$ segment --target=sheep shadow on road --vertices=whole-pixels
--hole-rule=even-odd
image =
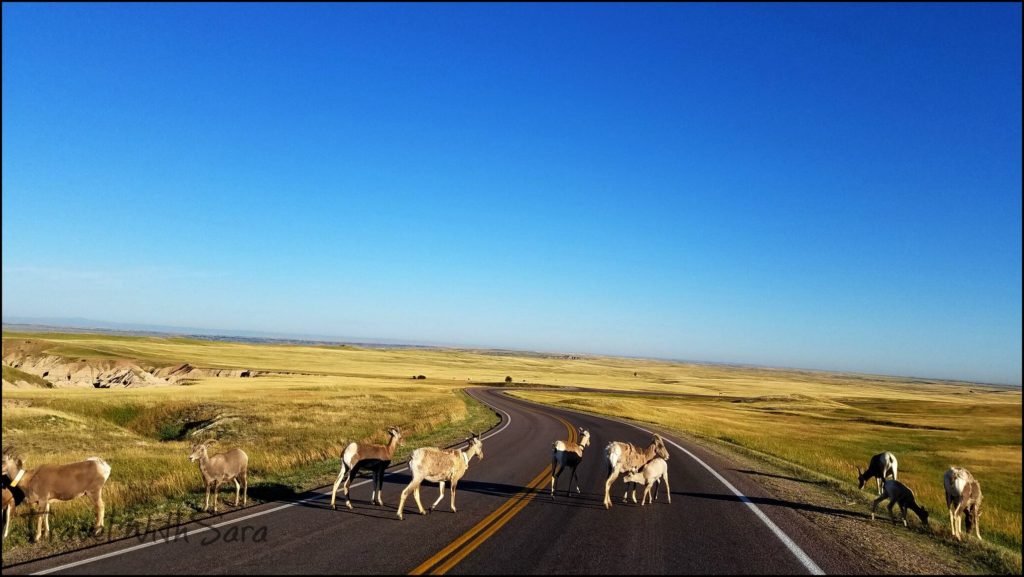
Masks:
[[[745,499],[757,505],[774,506],[796,510],[814,512],[827,515],[870,520],[870,514],[809,504],[764,497],[746,497],[742,500],[739,496],[733,495],[684,492],[672,492],[673,496],[686,497],[743,503]]]

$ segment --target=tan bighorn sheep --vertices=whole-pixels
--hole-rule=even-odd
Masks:
[[[213,486],[213,512],[217,513],[217,508],[220,485],[228,481],[234,481],[236,488],[236,498],[234,506],[238,506],[240,501],[239,495],[241,491],[241,501],[243,505],[247,504],[247,473],[248,457],[245,452],[237,448],[210,456],[208,452],[208,445],[217,442],[214,440],[208,440],[201,443],[194,445],[188,458],[192,462],[198,462],[205,489],[205,497],[204,512],[208,510],[211,490]]]
[[[958,467],[951,467],[944,475],[944,483],[947,506],[949,510],[952,533],[957,540],[961,540],[963,533],[962,526],[963,518],[966,517],[967,532],[969,536],[973,525],[976,537],[981,541],[979,521],[983,496],[981,491],[980,484],[968,470]]]
[[[605,451],[606,461],[608,465],[609,475],[606,483],[604,499],[605,508],[610,508],[612,504],[610,496],[610,489],[615,480],[625,471],[636,472],[652,459],[658,457],[668,460],[669,455],[662,438],[656,434],[652,438],[651,444],[645,448],[641,448],[629,443],[621,442],[612,442],[607,445]]]
[[[50,535],[49,516],[51,501],[68,501],[87,494],[94,503],[96,513],[95,534],[101,534],[104,528],[104,505],[102,497],[102,489],[111,472],[110,466],[100,457],[91,457],[84,461],[61,465],[44,465],[32,470],[25,470],[21,459],[13,448],[5,448],[3,455],[3,474],[11,478],[10,488],[21,490],[33,513],[37,507],[43,507],[43,514],[38,516],[34,540],[38,541],[44,532],[44,523],[46,536]]]
[[[453,449],[444,450],[432,447],[420,448],[413,452],[409,463],[412,479],[408,486],[402,491],[397,512],[398,519],[403,519],[403,508],[408,494],[412,491],[421,516],[427,514],[421,503],[419,489],[423,480],[439,483],[440,494],[430,508],[432,512],[444,495],[445,481],[451,481],[451,510],[457,512],[455,501],[457,484],[467,471],[471,459],[474,455],[483,460],[483,444],[477,433],[471,433],[471,437],[467,440],[469,444],[465,450]]]
[[[645,486],[640,505],[642,506],[647,502],[653,503],[651,496],[652,487],[654,490],[654,494],[653,498],[656,499],[660,483],[663,481],[666,488],[667,502],[671,505],[671,496],[668,478],[668,471],[667,462],[659,456],[650,461],[640,470],[634,473],[627,473],[624,477],[624,483],[639,483]],[[634,502],[636,501],[634,493]]]
[[[867,470],[862,470],[858,465],[857,469],[858,473],[859,489],[863,489],[867,481],[873,477],[875,477],[878,494],[882,495],[882,485],[886,477],[891,475],[894,480],[898,480],[897,470],[898,468],[898,463],[895,456],[890,452],[883,452],[872,457]]]
[[[888,507],[893,523],[897,523],[893,511],[894,505],[899,505],[901,511],[903,524],[907,526],[906,518],[908,509],[914,511],[920,519],[924,526],[928,526],[928,520],[929,514],[925,508],[917,504],[913,492],[905,485],[895,480],[885,480],[883,484],[883,491],[881,495],[873,501],[871,516],[873,521],[875,518],[875,511],[879,503],[887,499],[891,500]]]
[[[370,504],[383,505],[382,496],[382,491],[384,472],[390,464],[395,451],[402,444],[402,432],[397,426],[388,427],[389,441],[387,445],[383,445],[353,442],[349,444],[343,452],[341,458],[341,469],[332,490],[331,505],[332,509],[336,509],[335,501],[338,488],[342,484],[343,493],[346,499],[346,507],[352,509],[349,493],[349,488],[352,480],[362,468],[372,470],[373,478],[373,487]]]
[[[556,481],[566,467],[571,468],[571,472],[569,484],[566,490],[566,496],[571,495],[571,489],[574,479],[578,479],[576,470],[582,459],[584,450],[590,443],[590,432],[579,426],[579,442],[557,440],[552,444],[551,485],[550,495],[554,498]],[[577,481],[577,493],[581,492]]]

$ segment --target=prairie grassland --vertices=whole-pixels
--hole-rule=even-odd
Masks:
[[[550,385],[592,389],[584,393],[546,389],[516,392],[524,398],[597,413],[637,419],[766,454],[832,479],[835,489],[856,494],[855,465],[865,466],[870,455],[891,449],[900,459],[900,475],[933,513],[934,526],[948,533],[941,477],[950,464],[966,466],[980,479],[985,493],[984,535],[1020,567],[1021,521],[1021,390],[964,383],[851,374],[669,362],[626,358],[534,354],[522,352],[237,343],[177,338],[126,337],[90,334],[4,333],[4,342],[31,339],[45,352],[73,359],[131,359],[143,366],[169,366],[187,362],[197,367],[270,371],[278,374],[253,378],[202,378],[187,386],[105,389],[4,387],[3,444],[17,444],[31,466],[46,462],[65,462],[100,454],[114,467],[109,486],[108,508],[133,514],[186,504],[194,509],[203,497],[198,472],[185,459],[188,442],[181,440],[197,427],[248,450],[254,477],[252,495],[272,496],[330,483],[337,471],[337,457],[346,439],[382,440],[386,425],[402,425],[412,436],[398,454],[400,460],[415,447],[460,439],[468,428],[483,429],[496,421],[493,414],[458,392],[469,384],[503,384],[508,375],[515,385]],[[83,536],[91,523],[88,502],[55,505],[58,526],[72,519]],[[4,546],[6,560],[11,544],[24,543],[24,525]],[[866,490],[859,493],[865,507],[873,496]],[[618,394],[648,392],[642,396]]]

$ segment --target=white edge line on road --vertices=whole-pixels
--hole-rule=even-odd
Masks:
[[[192,531],[187,531],[160,539],[107,553],[36,572],[30,575],[43,575],[58,572],[105,559],[125,554],[160,544],[171,542],[179,538],[198,534],[232,524],[273,513],[322,498],[327,498],[326,492],[296,502],[288,503],[262,511],[208,526],[204,525],[200,528]],[[506,422],[501,428],[483,436],[481,440],[490,438],[504,431],[512,422],[511,415],[499,408],[491,407],[505,416]],[[368,483],[372,480],[368,479],[355,483],[350,487],[357,487]],[[390,472],[396,473],[408,470],[408,465]]]
[[[827,575],[785,532],[784,532],[753,502],[739,491],[727,480],[713,468],[694,454],[671,439],[664,439],[688,455],[708,471],[750,508],[755,515],[769,528],[811,574],[816,575]],[[654,436],[654,432],[632,423],[611,417],[587,413],[588,416],[615,421],[635,428]],[[517,401],[535,405],[549,409],[554,408],[571,412],[571,410],[552,407],[520,398],[513,398]]]
[[[691,452],[677,443],[670,439],[666,438],[668,442],[685,453],[706,469],[753,511],[758,517],[779,539],[812,575],[822,575],[826,574],[814,561],[753,502],[739,491],[727,480],[709,465]],[[653,435],[655,433],[636,425],[630,425]]]

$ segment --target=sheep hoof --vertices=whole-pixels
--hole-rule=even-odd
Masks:
[[[352,502],[346,502],[346,507],[350,510],[354,509],[351,503]]]

